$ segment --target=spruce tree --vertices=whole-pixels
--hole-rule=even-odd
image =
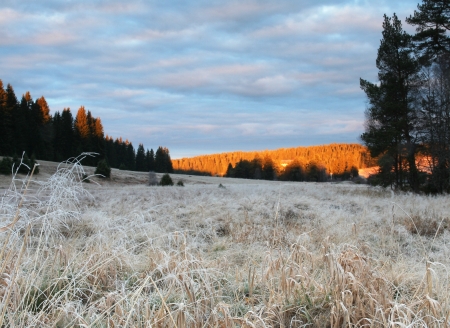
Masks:
[[[7,122],[6,101],[6,92],[5,92],[2,80],[0,80],[0,155],[8,155],[7,152],[7,144],[6,144],[8,140],[7,133],[7,128],[6,130]]]
[[[151,149],[149,150],[151,151],[147,150],[146,155],[146,167],[147,171],[155,171],[155,155],[153,149]]]
[[[70,108],[64,108],[61,114],[61,139],[62,137],[61,144],[61,154],[64,160],[66,160],[70,158],[79,155],[75,152],[74,145],[74,120]]]
[[[173,173],[173,168],[170,156],[169,151],[167,148],[159,146],[155,154],[155,172],[164,173]]]
[[[2,155],[12,155],[14,152],[16,147],[16,143],[14,139],[14,115],[17,115],[18,100],[17,99],[12,86],[8,83],[4,97],[3,110],[3,122],[2,126],[3,130],[3,138],[2,143],[0,147],[2,147]]]
[[[147,171],[146,158],[145,154],[145,150],[143,144],[139,144],[136,154],[136,171],[143,171],[141,172]]]

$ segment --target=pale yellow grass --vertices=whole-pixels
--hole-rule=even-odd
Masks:
[[[265,182],[231,179],[173,175],[174,181],[182,179],[186,187],[148,187],[146,174],[112,170],[113,181],[96,180],[100,185],[79,183],[80,168],[55,176],[49,165],[41,168],[41,184],[31,182],[19,219],[12,229],[2,233],[0,292],[3,325],[14,327],[368,327],[445,327],[449,321],[449,280],[450,204],[447,196],[430,197],[396,193],[363,185]],[[19,189],[7,192],[2,199],[1,227],[13,222],[21,197]],[[429,222],[432,227],[421,234],[421,227]]]

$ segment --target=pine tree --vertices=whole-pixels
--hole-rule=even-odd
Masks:
[[[392,19],[384,15],[383,32],[383,38],[379,47],[376,65],[379,70],[378,76],[380,83],[379,85],[360,79],[360,86],[367,96],[369,101],[369,106],[366,112],[366,128],[361,137],[374,157],[383,156],[391,164],[384,167],[389,169],[385,175],[391,179],[385,179],[385,184],[393,183],[396,188],[403,188],[406,180],[415,192],[418,188],[418,173],[415,162],[417,150],[417,142],[415,138],[416,116],[415,104],[417,93],[417,87],[421,84],[418,75],[420,67],[412,54],[414,50],[411,36],[403,30],[400,21],[394,13]],[[390,177],[390,172],[393,167],[394,176]]]
[[[418,4],[418,11],[414,10],[414,14],[405,20],[411,25],[416,26],[416,34],[413,38],[421,55],[422,62],[428,64],[438,56],[444,53],[450,53],[450,37],[445,33],[450,31],[450,0],[423,0],[423,4]]]

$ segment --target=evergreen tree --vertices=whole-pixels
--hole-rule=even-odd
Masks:
[[[2,113],[2,139],[0,144],[1,150],[0,154],[5,155],[11,155],[14,153],[16,144],[14,138],[14,114],[17,114],[18,101],[15,95],[13,87],[8,83],[6,90],[3,95],[0,95],[3,99],[2,101],[3,103]]]
[[[400,21],[394,13],[392,19],[384,15],[383,32],[383,38],[379,47],[376,65],[379,70],[378,76],[380,85],[361,79],[360,84],[362,89],[367,95],[369,102],[369,106],[366,112],[366,126],[361,138],[367,146],[374,157],[381,156],[390,161],[392,165],[389,169],[389,173],[393,167],[394,174],[393,181],[386,181],[386,183],[393,183],[396,188],[403,188],[406,180],[414,191],[418,191],[418,173],[415,161],[417,150],[417,141],[415,137],[415,132],[417,113],[415,107],[417,88],[420,84],[418,72],[420,67],[412,54],[414,50],[411,36],[403,30]]]
[[[64,150],[63,151],[64,146],[63,141],[62,135],[63,137],[62,124],[62,120],[60,112],[56,111],[52,118],[52,125],[54,130],[53,133],[54,137],[53,142],[54,155],[53,160],[59,162],[65,160],[62,154]]]
[[[127,140],[126,141],[125,143],[126,147],[126,152],[125,161],[124,163],[128,171],[129,170],[135,170],[135,166],[136,162],[135,157],[135,151],[133,146],[132,143]]]
[[[286,166],[284,172],[281,174],[280,179],[286,181],[305,181],[306,177],[305,167],[300,163],[297,161],[293,161]]]
[[[106,136],[105,141],[105,155],[109,164],[112,166],[110,167],[118,168],[120,164],[118,163],[116,149],[114,141],[112,137]]]
[[[418,9],[413,15],[406,19],[407,23],[416,26],[416,34],[413,38],[421,55],[422,63],[429,63],[442,53],[450,53],[450,37],[445,33],[450,31],[450,0],[423,0],[422,4],[418,4]]]
[[[155,157],[153,149],[151,149],[149,150],[151,151],[147,150],[146,155],[146,167],[147,171],[155,171]]]
[[[231,178],[235,177],[235,172],[233,167],[231,163],[229,163],[227,169],[226,173],[226,177],[230,177]]]
[[[262,178],[265,180],[275,180],[277,175],[276,174],[276,169],[272,159],[268,156],[265,156],[263,163],[262,174]]]
[[[79,154],[75,152],[74,143],[74,120],[70,108],[64,108],[61,114],[61,149],[60,149],[63,159],[66,160]]]
[[[155,154],[155,172],[162,173],[173,173],[173,168],[172,163],[170,157],[169,150],[160,146],[157,150]]]
[[[14,132],[15,146],[14,153],[20,154],[24,151],[30,154],[29,142],[30,138],[29,133],[30,129],[29,124],[30,119],[29,118],[29,109],[28,102],[26,99],[25,94],[22,98],[20,103],[17,109],[17,113],[14,117]]]
[[[143,171],[141,172],[147,171],[146,158],[145,150],[143,144],[139,144],[136,154],[136,171]]]
[[[38,148],[35,154],[40,156],[40,158],[50,160],[53,156],[53,130],[51,118],[50,113],[50,109],[43,95],[40,98],[36,100],[36,107],[39,111],[36,116],[37,116],[36,122],[38,126],[39,142],[37,146]]]
[[[7,144],[8,140],[7,131],[7,121],[6,100],[6,92],[5,92],[2,80],[0,80],[0,155],[7,155]]]

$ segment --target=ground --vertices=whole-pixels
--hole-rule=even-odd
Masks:
[[[17,190],[11,190],[11,177],[1,177],[2,201],[2,226],[12,222],[19,207],[20,217],[11,232],[0,235],[3,246],[1,288],[3,324],[21,326],[58,326],[126,327],[331,327],[372,325],[381,328],[391,324],[415,326],[444,326],[449,319],[450,299],[448,270],[450,266],[450,204],[447,196],[427,197],[348,183],[300,183],[173,175],[173,181],[183,180],[184,187],[147,186],[147,173],[112,170],[110,181],[90,176],[91,183],[80,183],[74,169],[56,173],[58,164],[40,161],[40,173],[30,185],[26,202],[19,206],[21,182],[16,180]],[[84,168],[87,175],[93,174],[94,168]]]

